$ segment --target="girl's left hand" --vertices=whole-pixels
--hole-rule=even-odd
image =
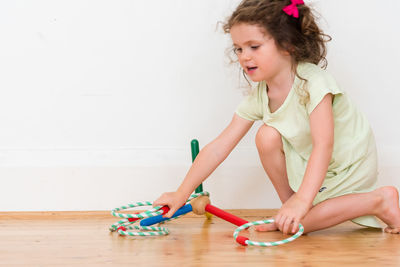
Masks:
[[[275,219],[275,222],[280,231],[281,231],[285,234],[288,234],[290,230],[290,226],[292,226],[292,233],[298,232],[298,227],[301,219],[305,216],[312,206],[312,204],[302,199],[295,193],[282,205]]]

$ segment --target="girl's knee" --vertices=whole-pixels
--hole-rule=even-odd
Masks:
[[[258,149],[267,150],[271,149],[282,148],[282,144],[281,135],[275,128],[263,124],[259,129],[256,135],[256,145]]]

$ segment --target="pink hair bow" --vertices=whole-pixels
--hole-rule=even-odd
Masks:
[[[304,4],[304,1],[302,0],[291,0],[291,4],[286,6],[282,9],[285,13],[296,18],[300,17],[299,16],[299,12],[297,6],[297,5]]]

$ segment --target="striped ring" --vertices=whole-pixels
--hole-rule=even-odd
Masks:
[[[239,236],[239,232],[251,226],[265,224],[273,223],[274,222],[273,218],[268,220],[263,220],[252,222],[247,223],[243,225],[242,225],[235,230],[233,234],[234,239],[240,244],[245,246],[249,245],[256,246],[267,247],[280,245],[288,243],[294,240],[300,236],[304,233],[304,228],[300,223],[299,225],[299,229],[297,233],[290,237],[286,239],[278,241],[270,242],[262,242],[252,241],[247,238],[243,236]]]
[[[138,202],[130,204],[116,208],[111,211],[111,214],[116,217],[123,218],[123,219],[115,223],[109,227],[110,232],[117,231],[120,235],[139,236],[144,236],[165,235],[169,234],[169,230],[167,228],[159,227],[135,226],[129,226],[135,223],[142,219],[159,215],[163,214],[163,211],[161,210],[162,206],[157,206],[143,212],[134,214],[120,213],[117,211],[125,210],[137,207],[148,206],[152,206],[152,203],[148,201]],[[195,198],[201,196],[209,196],[208,192],[207,191],[192,194],[186,202],[186,203]],[[133,232],[127,231],[128,229],[147,230],[146,232]],[[179,218],[183,215],[165,220],[168,221]]]

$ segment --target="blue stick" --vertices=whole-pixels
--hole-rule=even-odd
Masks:
[[[162,222],[171,218],[165,218],[161,215],[158,215],[156,216],[151,217],[144,219],[143,218],[140,222],[140,226],[150,226],[154,224]],[[188,213],[192,211],[192,207],[191,204],[186,204],[176,211],[172,218]]]

